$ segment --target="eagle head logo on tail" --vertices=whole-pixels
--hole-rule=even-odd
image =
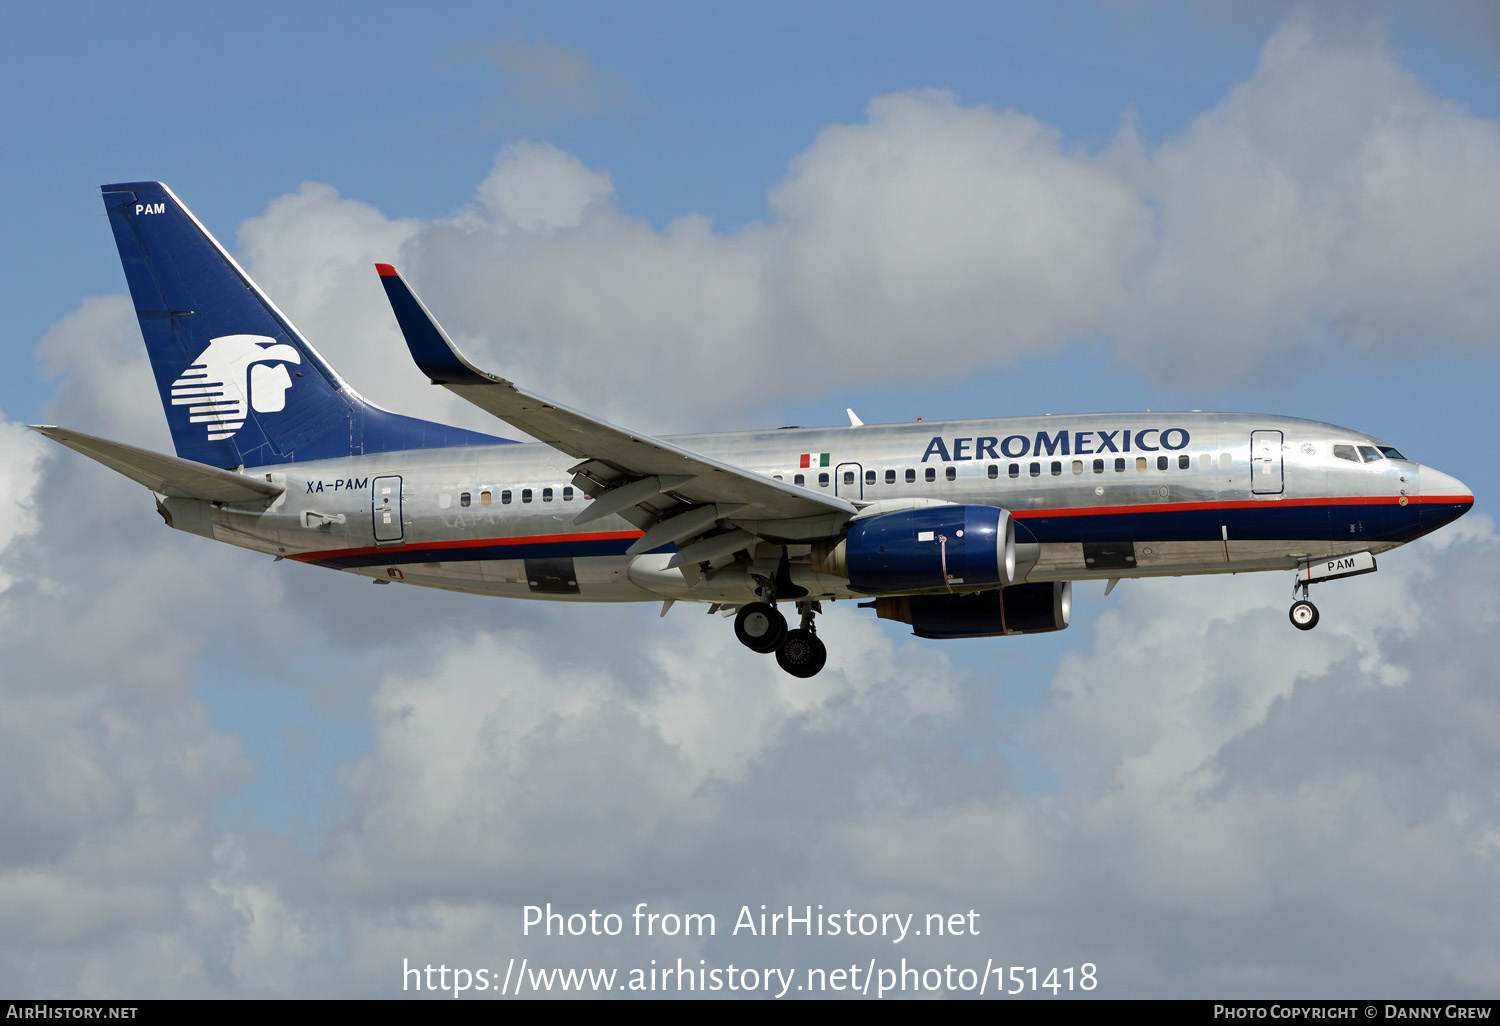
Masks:
[[[230,335],[214,339],[171,386],[171,401],[174,406],[187,405],[190,423],[205,425],[209,441],[229,438],[244,425],[248,408],[260,413],[278,412],[285,407],[285,392],[293,384],[285,363],[301,364],[300,356],[294,347],[260,335]]]

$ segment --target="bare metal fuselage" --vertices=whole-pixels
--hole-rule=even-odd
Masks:
[[[1369,452],[1379,443],[1362,433],[1310,420],[1237,414],[1101,414],[769,431],[676,437],[669,441],[721,461],[855,503],[864,516],[930,502],[992,506],[1012,511],[1017,527],[1017,581],[1035,582],[1292,569],[1302,560],[1391,549],[1458,518],[1473,503],[1461,482],[1401,458],[1348,459],[1348,446]],[[508,597],[594,601],[685,600],[737,604],[755,600],[754,548],[699,565],[667,568],[674,546],[630,557],[625,551],[643,532],[615,514],[580,526],[573,521],[591,501],[574,482],[575,458],[533,443],[402,452],[305,462],[245,471],[286,487],[275,500],[228,504],[176,498],[160,500],[172,526],[244,547],[388,581]],[[787,549],[793,581],[818,599],[858,597],[845,579],[814,569],[811,540],[838,534],[838,524],[761,521],[749,507],[725,519],[758,537],[767,552]]]

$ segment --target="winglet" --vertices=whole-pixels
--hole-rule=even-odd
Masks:
[[[413,358],[421,371],[436,385],[508,383],[475,367],[459,351],[445,331],[392,265],[375,264],[401,331]]]

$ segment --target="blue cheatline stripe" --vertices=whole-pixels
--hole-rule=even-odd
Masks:
[[[1465,514],[1473,502],[1467,498],[1413,503],[1403,507],[1388,499],[1342,500],[1321,504],[1302,502],[1266,502],[1213,507],[1201,503],[1190,509],[1135,507],[1097,511],[1067,510],[1017,513],[1018,541],[1049,543],[1164,541],[1221,541],[1227,528],[1230,541],[1315,540],[1378,542],[1407,542]],[[557,557],[622,556],[640,532],[623,531],[597,535],[587,533],[454,541],[305,553],[291,557],[297,560],[339,569],[426,563]],[[651,551],[658,553],[675,552],[677,546],[668,544]]]
[[[315,565],[341,569],[437,562],[447,563],[529,558],[607,556],[623,556],[631,542],[640,535],[621,532],[625,537],[613,536],[596,539],[561,536],[553,539],[541,538],[518,543],[502,540],[459,545],[430,545],[392,546],[388,548],[362,548],[346,552],[312,553],[292,557]],[[676,551],[675,545],[664,545],[652,551],[666,553]]]
[[[1231,540],[1250,541],[1360,538],[1367,541],[1400,542],[1412,540],[1461,515],[1469,506],[1461,503],[1444,506],[1410,504],[1404,507],[1385,499],[1363,503],[1297,504],[1272,501],[1245,505],[1184,509],[1175,509],[1165,502],[1160,509],[1132,509],[1082,513],[1016,512],[1018,527],[1024,527],[1040,543],[1064,543],[1088,541],[1220,541],[1226,529]],[[1448,510],[1446,519],[1438,510]]]

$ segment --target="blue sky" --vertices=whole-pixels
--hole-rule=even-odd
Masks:
[[[1,173],[12,201],[0,270],[20,371],[0,378],[0,654],[4,659],[0,876],[0,991],[52,995],[396,996],[401,957],[483,967],[514,954],[628,968],[652,957],[774,958],[799,967],[891,954],[881,945],[569,942],[548,947],[518,935],[519,907],[542,900],[626,912],[639,900],[730,915],[743,903],[828,902],[888,911],[983,907],[997,947],[1048,965],[1098,961],[1110,996],[1492,995],[1500,961],[1492,930],[1500,808],[1489,788],[1500,758],[1488,657],[1499,603],[1488,453],[1500,324],[1500,25],[1488,4],[1060,4],[462,5],[149,5],[122,18],[55,6],[12,13]],[[410,369],[368,264],[395,259],[466,349],[550,395],[653,432],[841,422],[847,405],[869,422],[1114,409],[1245,409],[1347,423],[1464,479],[1479,499],[1460,526],[1381,560],[1381,574],[1322,587],[1323,627],[1294,638],[1281,575],[1080,587],[1073,627],[1057,635],[933,645],[841,609],[826,619],[840,653],[815,686],[791,687],[699,611],[513,604],[387,588],[164,532],[146,495],[18,428],[42,419],[159,448],[167,443],[97,186],[139,178],[166,181],[355,385],[382,405],[489,427]],[[989,941],[927,945],[919,957],[983,962]],[[1430,938],[1432,955],[1402,962],[1410,936]]]

